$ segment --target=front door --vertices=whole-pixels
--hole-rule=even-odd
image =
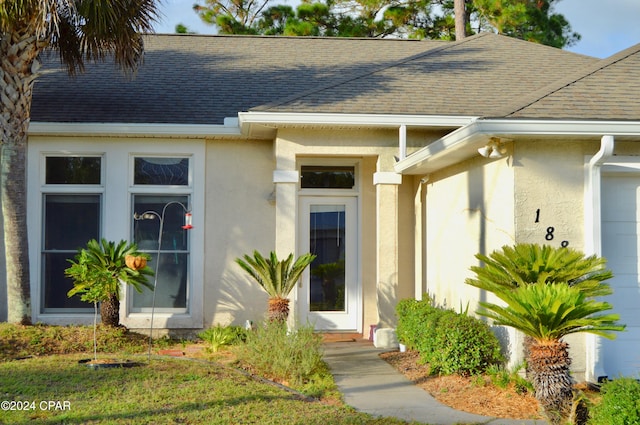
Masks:
[[[357,217],[357,197],[300,197],[300,253],[310,252],[317,256],[303,276],[298,294],[302,320],[311,323],[319,330],[330,330],[359,331],[359,315],[361,299],[358,268]]]

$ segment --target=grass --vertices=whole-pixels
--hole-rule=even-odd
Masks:
[[[168,358],[156,358],[140,367],[92,370],[78,363],[80,359],[91,357],[91,336],[88,337],[88,349],[79,336],[85,331],[76,327],[51,327],[39,326],[23,328],[0,323],[0,341],[2,357],[0,364],[0,400],[9,400],[26,407],[24,411],[0,410],[0,424],[202,424],[405,424],[406,422],[392,418],[375,418],[338,403],[329,404],[317,401],[306,401],[294,393],[252,378],[232,367],[214,362]],[[146,340],[124,333],[114,336],[107,346],[123,348],[101,357],[122,357],[146,363]],[[70,334],[76,335],[75,341],[64,341]],[[34,354],[38,355],[17,360],[10,359]],[[73,354],[51,354],[55,351]],[[60,402],[50,406],[47,401]],[[28,346],[36,352],[30,353]]]

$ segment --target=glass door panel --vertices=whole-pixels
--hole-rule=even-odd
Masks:
[[[345,205],[310,205],[310,252],[317,256],[311,265],[310,272],[310,311],[345,311],[345,214],[346,210]]]

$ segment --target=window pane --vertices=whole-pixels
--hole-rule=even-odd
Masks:
[[[134,160],[134,184],[139,185],[172,185],[187,186],[189,174],[189,158],[179,158],[149,157],[145,158],[137,156]]]
[[[43,295],[44,301],[43,305],[46,310],[72,309],[76,312],[85,312],[93,311],[93,304],[80,301],[80,294],[70,298],[66,294],[73,286],[73,280],[64,275],[64,271],[70,264],[67,260],[75,257],[75,252],[71,253],[43,253],[43,271],[44,293]]]
[[[70,266],[68,259],[73,259],[77,253],[77,249],[85,246],[88,240],[100,238],[100,195],[70,195],[44,195],[44,232],[42,257],[43,307],[44,311],[51,311],[71,309],[75,312],[93,311],[91,305],[80,301],[79,296],[68,299],[67,292],[73,287],[73,281],[64,275],[64,270]]]
[[[86,245],[89,240],[98,237],[100,222],[100,195],[45,195],[45,211],[44,250],[75,250]]]
[[[345,311],[345,266],[346,240],[345,219],[346,209],[344,205],[310,205],[310,250],[316,257],[310,267],[310,311]]]
[[[187,309],[187,303],[188,261],[188,253],[165,252],[164,249],[160,256],[159,268],[157,278],[157,291],[155,301],[155,307],[159,309]],[[153,303],[153,291],[145,289],[141,294],[136,291],[130,291],[133,295],[133,311],[149,311]],[[157,258],[157,253],[150,253],[152,261],[148,264],[155,270]]]
[[[189,196],[134,195],[134,213],[139,215],[150,211],[157,214],[154,219],[138,220],[134,220],[134,233],[133,237],[134,241],[140,250],[158,250],[158,234],[160,226],[160,218],[164,210],[164,220],[162,240],[162,250],[188,250],[188,232],[183,229],[185,211],[179,203],[187,207],[189,202]],[[166,205],[171,202],[177,202],[174,204]]]
[[[352,189],[355,185],[355,168],[351,166],[340,167],[340,166],[333,167],[329,166],[301,166],[301,188],[309,188]]]
[[[134,220],[133,225],[133,238],[139,249],[150,254],[153,260],[148,264],[154,269],[158,267],[155,305],[161,312],[163,308],[168,311],[178,309],[186,310],[188,303],[187,293],[188,285],[189,256],[188,231],[182,228],[184,224],[185,209],[189,204],[189,196],[143,195],[134,195],[133,205],[135,214],[140,216],[145,213],[154,219]],[[131,290],[133,312],[149,311],[153,303],[153,291],[144,290],[142,294]],[[164,213],[162,232],[162,242],[159,263],[156,263],[158,256],[158,234],[160,230],[160,220]]]
[[[46,175],[45,180],[46,184],[101,184],[101,157],[48,157],[45,159],[46,165]]]

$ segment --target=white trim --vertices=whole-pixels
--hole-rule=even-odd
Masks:
[[[190,235],[190,289],[188,314],[157,315],[153,328],[203,328],[204,265],[205,187],[204,177],[206,144],[202,141],[188,140],[177,144],[171,141],[139,140],[135,145],[125,144],[107,144],[103,141],[85,137],[55,141],[40,139],[30,140],[27,154],[28,162],[34,166],[28,168],[27,208],[30,213],[28,217],[31,284],[32,296],[32,317],[37,321],[53,324],[90,323],[93,314],[64,314],[60,312],[41,313],[41,274],[40,253],[42,237],[42,194],[59,187],[44,187],[44,168],[43,155],[60,154],[64,155],[85,154],[103,156],[103,184],[93,186],[93,192],[101,192],[103,197],[101,217],[102,236],[110,240],[130,239],[130,214],[131,192],[136,190],[131,186],[129,162],[131,155],[164,155],[191,157],[191,176],[198,176],[189,187],[171,188],[169,192],[174,193],[185,192],[191,195],[194,229]],[[124,324],[131,328],[148,328],[149,313],[128,315]],[[76,190],[77,186],[67,186],[67,191]],[[126,295],[121,301],[123,306],[127,305]],[[149,188],[148,193],[156,189]]]
[[[296,170],[273,170],[273,183],[299,183],[299,172]]]
[[[397,173],[393,172],[375,172],[373,175],[373,184],[376,185],[383,184],[394,185],[398,185],[402,184],[402,174]]]
[[[640,122],[614,121],[576,121],[501,119],[480,119],[458,129],[431,143],[395,164],[395,171],[404,174],[426,174],[467,159],[477,154],[477,149],[485,144],[489,137],[503,135],[509,137],[521,135],[534,136],[572,136],[599,137],[603,134],[608,134],[614,136],[640,136]]]
[[[240,137],[241,134],[237,119],[225,119],[225,125],[172,124],[120,123],[66,123],[32,122],[29,127],[29,136],[97,136],[108,137],[112,136],[125,137],[174,137],[197,138],[212,138],[217,136],[226,137]]]
[[[466,125],[477,118],[473,116],[443,116],[372,114],[311,113],[278,113],[270,112],[250,111],[238,113],[240,127],[244,130],[246,126],[252,124],[275,125],[281,124],[318,125],[368,126],[398,128],[402,125],[409,127],[458,127]]]

